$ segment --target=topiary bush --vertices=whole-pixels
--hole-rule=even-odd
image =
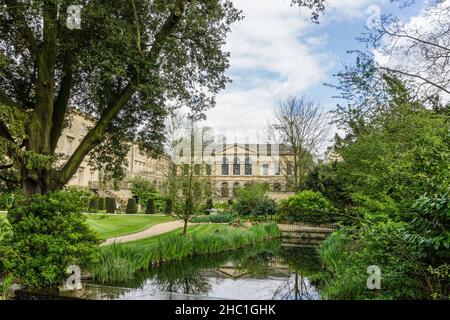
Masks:
[[[89,205],[89,211],[90,213],[94,213],[98,212],[99,208],[99,199],[96,197],[95,197],[91,199]]]
[[[115,213],[116,209],[116,202],[115,198],[106,198],[106,212],[109,213]]]
[[[170,215],[172,213],[173,209],[173,200],[171,198],[167,198],[165,202],[164,213],[168,215]]]
[[[152,199],[148,199],[147,204],[146,202],[146,207],[145,214],[155,214],[155,201]]]
[[[94,232],[88,228],[85,222],[85,217],[82,213],[82,200],[75,193],[60,191],[42,195],[17,199],[8,213],[8,219],[12,229],[12,238],[6,249],[3,262],[5,271],[23,285],[33,287],[42,287],[58,285],[67,279],[66,268],[70,265],[78,265],[83,270],[89,267],[97,261],[99,251],[98,240]]]
[[[280,211],[283,219],[285,219],[289,222],[303,222],[317,224],[330,222],[334,221],[334,214],[336,210],[331,203],[321,193],[307,190],[296,194],[284,200],[280,201]]]
[[[135,198],[130,198],[127,203],[126,212],[128,214],[136,214],[137,212],[137,203]]]
[[[97,208],[101,211],[106,210],[106,198],[104,197],[100,197],[98,201],[98,207],[100,208]]]

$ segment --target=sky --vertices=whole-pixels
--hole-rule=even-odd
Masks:
[[[217,135],[225,135],[228,142],[242,142],[247,139],[252,143],[257,136],[261,139],[273,114],[274,109],[279,101],[290,95],[305,96],[317,100],[325,111],[332,110],[339,101],[333,98],[338,92],[322,84],[335,82],[332,75],[341,70],[343,63],[352,63],[355,58],[346,51],[357,49],[364,49],[366,45],[355,39],[363,33],[374,14],[393,14],[405,19],[409,19],[421,13],[425,4],[425,0],[418,0],[412,5],[406,8],[399,8],[399,4],[388,0],[328,0],[326,12],[320,19],[319,24],[312,23],[306,9],[290,6],[290,0],[234,0],[235,7],[243,11],[244,19],[234,24],[231,32],[228,36],[225,50],[231,51],[230,66],[226,73],[233,81],[217,97],[217,107],[206,111],[207,119],[203,125],[212,127]]]

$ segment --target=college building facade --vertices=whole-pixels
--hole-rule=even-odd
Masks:
[[[216,197],[228,198],[233,196],[235,190],[252,182],[267,183],[272,192],[287,192],[286,180],[283,174],[286,164],[282,155],[286,155],[286,150],[279,150],[278,145],[267,144],[235,144],[212,144],[208,146],[210,152],[207,163],[197,174],[207,175],[211,182]],[[134,177],[141,177],[149,180],[157,186],[163,186],[172,163],[171,156],[163,155],[156,159],[150,157],[140,151],[137,145],[132,144],[127,155],[126,177],[123,181],[118,183],[119,190],[104,190],[110,188],[104,180],[102,171],[89,166],[89,155],[85,158],[74,176],[70,180],[67,185],[96,191],[113,192],[123,198],[131,196],[129,190],[130,186],[128,180]],[[92,118],[73,110],[69,124],[64,130],[58,142],[56,152],[61,155],[61,162],[70,157],[94,123]]]

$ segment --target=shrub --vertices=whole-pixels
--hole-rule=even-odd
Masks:
[[[155,214],[155,203],[153,199],[149,199],[146,204],[146,207],[145,214]]]
[[[9,209],[13,202],[14,198],[14,193],[12,192],[4,192],[0,194],[0,210],[5,210]]]
[[[289,221],[297,221],[311,223],[323,223],[330,222],[334,220],[332,215],[336,210],[328,200],[324,196],[317,192],[311,191],[303,191],[292,196],[280,202],[280,208],[283,218]]]
[[[83,199],[79,198],[76,193],[59,191],[49,194],[18,199],[15,203],[13,208],[8,212],[8,219],[11,225],[13,234],[10,244],[6,249],[4,264],[5,269],[16,281],[20,281],[23,285],[33,287],[42,287],[60,284],[67,278],[66,269],[69,265],[77,265],[83,268],[88,267],[96,261],[98,250],[98,239],[85,223],[85,217],[81,212]]]
[[[166,198],[165,204],[164,211],[165,214],[170,215],[172,213],[173,209],[173,202],[171,198]]]
[[[196,223],[232,223],[234,219],[233,220],[233,216],[229,213],[225,213],[223,214],[219,214],[203,216],[194,217],[191,221],[191,222]]]
[[[260,216],[273,215],[276,211],[275,202],[269,198],[266,194],[268,190],[268,186],[266,184],[252,183],[248,185],[243,187],[236,190],[236,194],[234,208],[238,214],[244,216],[248,215],[252,215],[256,217]]]
[[[214,208],[213,200],[210,198],[208,198],[206,202],[205,208],[206,207],[205,213],[208,214],[210,214],[210,210]]]
[[[356,232],[348,228],[332,233],[321,245],[318,251],[325,268],[322,279],[325,284],[322,288],[321,293],[326,299],[420,299],[424,298],[421,290],[422,286],[419,275],[424,273],[424,267],[420,262],[420,257],[423,253],[415,246],[411,246],[405,241],[404,236],[407,225],[403,223],[388,222],[369,225],[365,226]],[[366,284],[368,276],[367,267],[376,264],[381,270],[381,290],[368,290]]]
[[[390,197],[386,196],[380,196],[380,199],[373,199],[369,197],[359,193],[355,193],[351,195],[351,198],[354,206],[353,210],[357,211],[359,215],[361,215],[363,219],[376,223],[379,222],[386,222],[390,219],[394,221],[400,221],[400,211],[398,207],[394,201]]]
[[[137,206],[136,199],[132,198],[130,198],[127,203],[126,212],[128,214],[136,214],[137,212]]]
[[[89,211],[90,213],[94,213],[98,212],[99,208],[99,199],[96,197],[95,197],[91,199],[89,205]]]
[[[116,202],[115,198],[108,198],[110,197],[106,198],[106,212],[109,213],[115,213],[116,209]]]
[[[105,197],[101,197],[101,199],[100,197],[98,202],[99,208],[99,210],[104,211],[102,210],[106,210],[106,199]]]

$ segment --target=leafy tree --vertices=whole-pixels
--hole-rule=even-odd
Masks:
[[[276,206],[274,200],[270,199],[267,195],[267,191],[269,190],[269,186],[264,183],[251,183],[247,185],[236,190],[236,195],[234,201],[233,207],[239,215],[244,216],[253,215],[251,216],[257,217],[270,215],[271,216],[276,213]]]
[[[67,183],[87,155],[99,166],[108,164],[118,175],[129,145],[127,141],[134,140],[147,152],[153,154],[161,151],[164,131],[164,120],[168,112],[180,105],[188,106],[196,116],[214,104],[214,96],[230,80],[223,74],[229,63],[229,54],[223,50],[226,35],[230,30],[230,25],[241,18],[240,12],[234,8],[231,0],[195,1],[179,0],[164,1],[156,0],[132,0],[131,2],[94,0],[37,0],[25,2],[14,0],[3,0],[0,17],[0,40],[2,44],[0,51],[0,104],[8,108],[15,117],[20,117],[23,131],[17,132],[11,120],[2,114],[0,121],[0,136],[9,162],[5,164],[14,168],[24,193],[29,195],[43,193],[60,188]],[[62,131],[70,120],[70,104],[94,118],[96,122],[67,160],[54,153]],[[68,5],[81,4],[81,29],[70,29],[66,26]],[[293,4],[311,7],[315,21],[323,8],[323,0],[293,0]]]
[[[147,179],[139,177],[136,177],[130,180],[131,186],[131,193],[135,196],[137,197],[137,201],[143,206],[146,205],[149,199],[154,199],[158,197],[158,190],[154,184],[150,181]]]

